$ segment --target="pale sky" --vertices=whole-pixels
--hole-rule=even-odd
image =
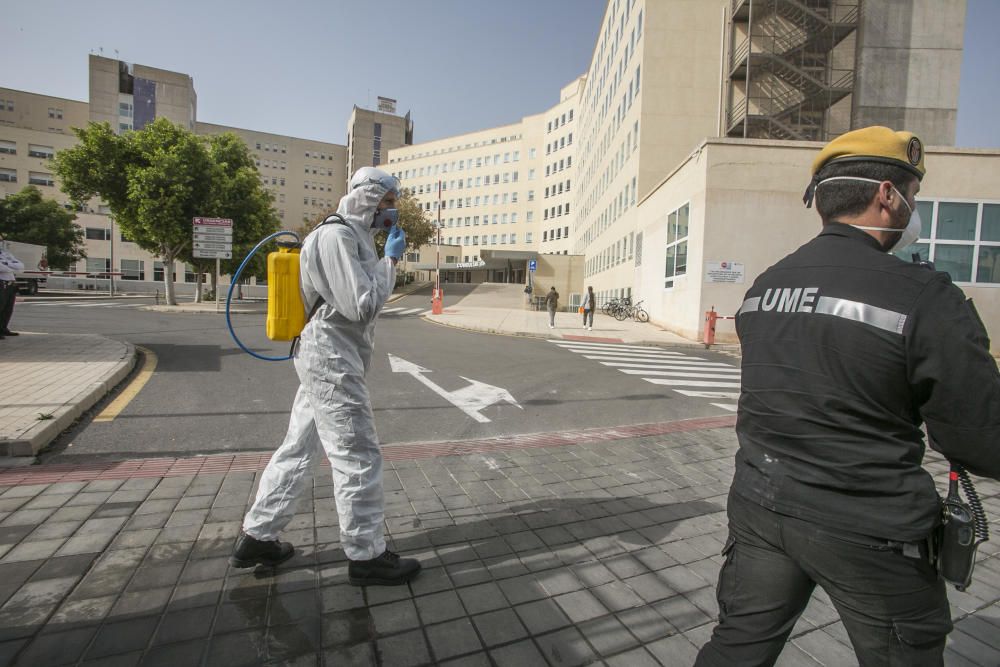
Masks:
[[[352,105],[375,108],[377,95],[398,99],[398,113],[412,111],[417,143],[519,121],[524,116],[539,113],[558,102],[559,89],[588,69],[606,0],[290,0],[279,2],[256,0],[143,0],[124,4],[107,0],[4,0],[0,15],[0,55],[4,64],[0,86],[83,101],[88,99],[88,56],[90,52],[193,76],[201,121],[343,144]],[[965,51],[961,78],[957,144],[963,146],[1000,147],[1000,125],[997,121],[1000,81],[993,51],[993,34],[1000,23],[1000,0],[968,0]]]

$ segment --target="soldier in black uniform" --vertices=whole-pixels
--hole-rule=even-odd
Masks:
[[[818,236],[765,271],[749,290],[735,320],[742,347],[742,387],[736,427],[739,443],[728,507],[730,534],[718,583],[719,624],[698,656],[697,665],[773,665],[818,583],[836,606],[861,665],[942,665],[945,638],[952,628],[945,587],[928,558],[927,540],[941,517],[934,481],[921,465],[925,447],[920,424],[925,425],[933,447],[974,473],[1000,479],[1000,375],[990,354],[987,333],[973,306],[945,274],[888,254],[915,241],[921,227],[914,199],[925,171],[921,141],[910,133],[870,126],[830,141],[815,160],[806,203],[814,198],[824,226]]]

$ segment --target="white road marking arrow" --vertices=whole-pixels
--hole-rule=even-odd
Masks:
[[[479,411],[499,402],[504,401],[521,409],[523,408],[506,389],[463,377],[470,385],[450,393],[430,380],[422,374],[433,372],[416,364],[388,353],[392,373],[408,373],[430,389],[480,423],[488,423],[490,419],[482,415]]]

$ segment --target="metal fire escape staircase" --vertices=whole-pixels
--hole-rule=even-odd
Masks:
[[[733,24],[745,23],[747,36],[732,50],[729,64],[730,100],[726,126],[728,136],[805,140],[827,140],[826,113],[832,106],[853,92],[854,69],[833,69],[833,49],[857,29],[860,0],[732,0]],[[742,99],[735,99],[734,86],[740,83],[746,84]]]

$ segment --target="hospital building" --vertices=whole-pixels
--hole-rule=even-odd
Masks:
[[[440,244],[408,252],[406,270],[429,279],[440,255],[442,276],[447,282],[533,284],[540,295],[553,284],[572,307],[591,284],[601,299],[627,295],[642,301],[654,324],[692,339],[700,336],[706,310],[732,316],[754,277],[820,231],[819,217],[801,204],[812,160],[825,142],[851,129],[877,124],[915,132],[925,143],[927,173],[917,200],[924,226],[918,243],[900,253],[930,259],[974,299],[990,331],[1000,331],[1000,150],[954,147],[967,4],[956,0],[609,0],[585,71],[553,91],[553,105],[501,126],[420,143],[409,113],[400,116],[389,99],[377,109],[355,107],[348,115],[345,145],[199,122],[192,77],[91,54],[89,103],[0,88],[0,195],[36,183],[48,197],[64,200],[45,164],[49,156],[76,141],[68,128],[101,119],[126,132],[162,115],[200,134],[233,131],[248,142],[284,227],[294,229],[333,207],[345,191],[347,176],[360,166],[377,165],[397,176],[416,196],[430,221],[440,222]],[[78,214],[89,243],[85,271],[117,269],[138,280],[157,280],[163,271],[155,259],[117,238],[113,265],[107,251],[110,221],[100,207]],[[733,339],[732,321],[721,321],[717,338]]]

